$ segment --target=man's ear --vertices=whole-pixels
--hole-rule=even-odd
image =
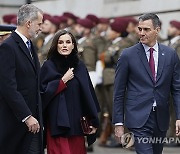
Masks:
[[[29,28],[31,25],[31,21],[29,19],[27,22],[26,20],[26,24],[25,22],[27,28]]]
[[[156,29],[157,35],[160,33],[161,29],[162,28],[158,27]]]

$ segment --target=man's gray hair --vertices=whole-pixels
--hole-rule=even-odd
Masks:
[[[156,14],[150,13],[146,13],[148,14],[144,14],[139,17],[139,21],[152,20],[152,21],[154,28],[161,27],[161,23],[159,18]]]
[[[22,6],[21,6],[18,12],[17,17],[17,25],[21,26],[24,25],[25,22],[29,20],[30,20],[32,21],[37,19],[38,17],[38,12],[42,14],[43,14],[43,11],[35,6],[31,4],[26,4]]]

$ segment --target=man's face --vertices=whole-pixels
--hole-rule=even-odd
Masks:
[[[30,38],[33,38],[37,36],[39,32],[40,30],[41,32],[41,27],[43,16],[41,13],[38,13],[38,18],[36,20],[30,21],[29,26],[28,33]]]
[[[131,22],[130,21],[126,29],[126,30],[128,33],[132,33],[136,31],[137,26]]]
[[[112,41],[113,40],[120,36],[119,33],[118,33],[115,31],[110,28],[112,27],[109,27],[107,31],[107,39]]]
[[[75,30],[79,36],[83,36],[84,30],[84,26],[83,28],[80,24],[76,24],[75,26]]]
[[[156,28],[154,27],[151,19],[150,20],[140,21],[139,20],[138,30],[138,34],[140,38],[140,42],[147,45],[148,46],[153,47],[156,42],[158,34],[160,30],[160,27],[156,27]]]
[[[175,27],[171,25],[169,25],[168,30],[168,37],[171,38],[176,37],[174,36],[180,35],[180,32],[178,35],[178,29]]]
[[[49,34],[51,30],[52,24],[49,20],[45,20],[41,27],[43,27],[41,29],[43,33],[48,34]]]

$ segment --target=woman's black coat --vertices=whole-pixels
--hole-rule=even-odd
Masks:
[[[69,114],[67,110],[67,107],[65,95],[66,90],[64,90],[57,95],[55,95],[57,89],[59,85],[59,82],[63,75],[58,70],[54,62],[51,59],[46,61],[43,65],[41,69],[41,94],[43,107],[45,115],[45,119],[49,119],[50,122],[48,124],[50,128],[52,137],[53,136],[63,136],[70,128]],[[98,113],[100,109],[95,93],[94,89],[91,82],[88,72],[83,62],[79,61],[78,65],[77,66],[73,71],[76,79],[77,79],[80,86],[82,99],[81,98],[83,105],[83,115],[91,117],[91,121],[93,126],[97,127],[99,126]],[[93,135],[88,135],[87,140],[88,138],[88,143],[89,145],[93,143],[96,139],[96,135],[95,134]],[[46,118],[48,112],[49,113],[50,112]],[[70,88],[72,87],[68,87],[66,88]]]

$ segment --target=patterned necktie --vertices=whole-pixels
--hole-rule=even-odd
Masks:
[[[32,59],[33,59],[32,53],[31,42],[29,40],[26,42],[29,52],[29,53]]]
[[[149,64],[152,74],[154,81],[156,80],[155,75],[155,66],[153,53],[154,49],[152,48],[150,48],[149,51],[150,51]]]

